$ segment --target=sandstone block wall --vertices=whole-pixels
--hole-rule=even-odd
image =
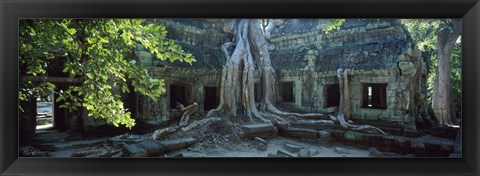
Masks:
[[[282,82],[293,82],[293,102],[278,102],[279,106],[287,110],[298,112],[310,112],[333,113],[338,112],[338,106],[326,107],[326,85],[337,84],[336,69],[348,69],[349,89],[352,119],[357,122],[377,124],[387,127],[415,131],[415,122],[425,110],[426,80],[426,65],[419,50],[415,48],[409,34],[398,20],[388,19],[369,19],[359,20],[347,19],[342,25],[340,30],[327,33],[321,30],[328,24],[328,20],[308,19],[288,19],[286,23],[273,31],[270,41],[272,45],[271,57],[273,66],[277,72],[277,93]],[[221,69],[225,59],[220,50],[221,45],[232,38],[229,34],[221,33],[222,20],[188,19],[169,19],[152,21],[164,25],[168,31],[167,37],[174,40],[187,52],[191,52],[197,61],[193,65],[177,62],[159,62],[141,46],[137,46],[136,55],[143,64],[148,67],[151,74],[156,78],[165,79],[167,92],[155,102],[146,97],[139,97],[139,118],[150,124],[160,124],[170,119],[170,85],[185,85],[187,104],[198,102],[202,112],[205,95],[204,87],[219,87],[220,83]],[[386,109],[363,108],[363,86],[367,83],[386,83]],[[281,100],[280,94],[276,99]]]
[[[425,101],[425,83],[420,80],[426,76],[426,65],[419,50],[414,47],[415,45],[410,38],[409,34],[398,20],[384,19],[346,20],[339,31],[331,31],[327,33],[321,30],[328,22],[324,20],[307,19],[287,20],[285,25],[274,31],[270,40],[275,49],[271,54],[273,65],[279,74],[279,83],[294,81],[294,92],[295,102],[280,102],[283,108],[297,111],[310,112],[333,113],[337,111],[338,107],[326,107],[326,98],[325,85],[338,84],[338,80],[336,76],[336,69],[349,69],[349,91],[352,116],[353,120],[367,122],[380,123],[386,126],[415,131],[415,120],[420,117],[420,113],[425,106],[417,106]],[[387,108],[381,109],[363,108],[363,84],[378,83],[387,84],[386,91]]]

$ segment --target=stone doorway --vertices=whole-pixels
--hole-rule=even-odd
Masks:
[[[170,85],[170,109],[175,108],[177,105],[177,103],[180,103],[186,106],[187,105],[186,86],[180,85]]]
[[[324,87],[325,96],[325,107],[332,107],[339,106],[340,98],[340,93],[339,84],[329,84]]]
[[[204,110],[207,111],[213,109],[215,109],[219,104],[219,97],[220,99],[218,92],[218,88],[216,87],[204,87],[204,96],[205,94],[204,101]]]
[[[294,95],[294,83],[292,82],[283,82],[281,83],[280,84],[280,95],[282,99],[283,102],[295,102]]]

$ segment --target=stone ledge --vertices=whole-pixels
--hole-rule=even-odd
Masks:
[[[323,132],[329,132],[331,137],[337,142],[360,148],[369,149],[370,147],[374,147],[381,151],[390,152],[394,152],[404,154],[414,154],[418,157],[433,157],[431,156],[447,157],[454,149],[454,140],[429,136],[415,137],[409,137],[394,135],[370,134],[352,131],[324,129]],[[290,128],[288,129],[279,129],[279,135],[281,136],[299,139],[310,142],[318,142],[322,141],[321,131],[317,130],[297,128]]]

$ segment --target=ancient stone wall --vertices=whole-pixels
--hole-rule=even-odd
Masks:
[[[335,113],[339,106],[326,107],[326,98],[325,85],[338,84],[336,69],[348,69],[349,88],[349,98],[350,108],[353,120],[373,123],[396,128],[404,128],[415,132],[415,123],[421,110],[418,105],[426,101],[424,91],[426,84],[420,80],[426,76],[426,66],[421,56],[420,51],[415,48],[409,34],[398,20],[386,19],[346,20],[339,31],[331,31],[327,33],[321,30],[328,24],[328,20],[303,19],[305,20],[287,20],[285,24],[273,32],[271,42],[276,48],[271,54],[273,65],[279,74],[279,83],[294,81],[294,92],[295,102],[284,102],[278,103],[286,109],[308,112]],[[386,107],[380,109],[364,107],[364,85],[373,83],[386,84]]]
[[[171,68],[151,67],[149,70],[155,78],[160,78],[165,80],[166,93],[159,97],[156,102],[147,97],[141,97],[140,101],[142,108],[140,118],[145,122],[151,124],[159,124],[168,120],[169,120],[171,114],[169,110],[176,107],[170,107],[170,98],[171,92],[170,85],[185,86],[186,102],[185,106],[189,105],[196,101],[199,105],[199,110],[203,112],[205,95],[204,87],[219,87],[221,73],[220,71],[210,70],[201,71],[182,68]]]
[[[384,19],[346,20],[342,25],[339,31],[332,31],[325,33],[322,29],[329,24],[329,20],[307,19],[290,19],[283,25],[273,31],[270,41],[273,47],[271,54],[273,67],[277,70],[277,92],[280,92],[280,85],[285,82],[293,82],[293,102],[282,102],[281,94],[277,94],[278,106],[284,109],[297,112],[310,112],[333,113],[338,112],[338,106],[327,106],[326,97],[328,96],[327,85],[338,84],[337,69],[348,70],[348,82],[349,95],[348,100],[353,121],[360,123],[371,124],[408,131],[415,131],[415,122],[425,110],[426,72],[426,63],[410,38],[409,34],[398,20]],[[218,87],[220,83],[221,69],[225,59],[220,50],[220,46],[231,39],[230,35],[221,32],[222,20],[184,19],[169,20],[158,20],[153,22],[165,25],[168,32],[167,38],[173,39],[187,52],[191,52],[197,61],[191,64],[176,62],[159,62],[139,44],[135,52],[141,63],[148,67],[151,74],[156,78],[165,79],[167,92],[155,102],[146,97],[139,97],[139,119],[150,124],[160,124],[170,119],[171,112],[170,85],[185,86],[186,104],[197,102],[201,112],[204,108],[205,92],[204,87]],[[385,91],[386,104],[384,108],[366,108],[364,104],[365,95],[365,84],[386,84]],[[255,83],[259,80],[257,74]]]
[[[190,64],[178,61],[172,62],[168,61],[160,61],[148,52],[142,45],[138,45],[137,49],[135,52],[145,66],[164,67],[189,68],[198,70],[203,69],[221,69],[224,62],[224,56],[220,49],[221,45],[230,39],[229,35],[221,32],[219,26],[221,25],[220,21],[201,19],[158,19],[151,22],[164,25],[167,31],[166,39],[174,39],[176,44],[180,45],[184,51],[192,54],[197,61]]]
[[[204,106],[205,92],[204,87],[219,87],[221,71],[225,59],[223,54],[220,49],[221,45],[228,40],[230,36],[219,31],[221,24],[219,20],[197,19],[160,19],[152,22],[160,24],[165,26],[168,32],[166,38],[174,40],[176,44],[180,45],[185,52],[192,54],[196,61],[190,64],[177,61],[173,62],[165,61],[160,61],[152,55],[141,45],[137,46],[136,54],[144,66],[148,67],[151,74],[156,78],[165,80],[166,93],[160,97],[156,102],[147,97],[140,97],[139,105],[140,109],[139,118],[146,123],[154,125],[160,124],[169,120],[171,116],[171,109],[176,107],[171,107],[170,99],[171,89],[171,85],[181,86],[185,87],[186,106],[194,102],[199,103],[199,110],[203,112]],[[216,93],[219,94],[219,88]]]

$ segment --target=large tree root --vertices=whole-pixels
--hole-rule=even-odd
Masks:
[[[387,134],[389,134],[380,129],[369,125],[354,125],[349,123],[345,121],[344,116],[344,114],[340,114],[336,116],[334,116],[330,115],[330,118],[335,119],[334,122],[339,122],[340,126],[341,126],[346,129],[356,131],[370,133],[374,133]]]
[[[220,118],[209,118],[192,122],[191,124],[187,126],[189,119],[190,115],[198,111],[198,105],[197,103],[193,103],[193,104],[186,107],[185,107],[181,104],[178,103],[179,110],[184,112],[180,121],[178,125],[172,126],[165,128],[160,129],[155,131],[152,136],[153,139],[158,140],[172,133],[176,132],[180,130],[185,132],[190,130],[199,126],[205,126],[220,120]]]
[[[198,105],[195,101],[193,104],[186,107],[185,107],[181,104],[178,105],[180,106],[179,110],[184,112],[180,120],[179,126],[184,126],[188,124],[189,119],[190,115],[198,111]]]
[[[268,47],[269,45],[262,31],[258,20],[242,19],[244,20],[230,20],[228,24],[224,27],[224,31],[229,32],[233,32],[235,36],[234,42],[228,42],[221,46],[221,50],[225,54],[226,62],[222,70],[220,100],[220,105],[215,109],[210,111],[207,115],[209,117],[223,115],[229,112],[232,115],[236,117],[239,110],[244,114],[248,116],[249,120],[257,119],[265,123],[272,123],[281,128],[288,128],[289,124],[289,120],[296,120],[305,118],[314,119],[326,118],[325,114],[312,113],[302,114],[285,112],[278,109],[273,105],[276,96],[275,87],[276,75],[271,63]],[[346,129],[371,133],[376,133],[387,134],[380,129],[367,125],[363,125],[359,126],[350,124],[344,120],[344,114],[345,104],[343,95],[347,90],[343,89],[343,84],[348,84],[348,80],[342,79],[343,74],[347,78],[345,73],[340,68],[338,75],[341,93],[339,111],[337,117],[331,116],[332,121],[339,122],[342,127]],[[254,98],[254,73],[256,67],[262,78],[258,83],[262,85],[263,95],[259,110],[256,106]],[[233,52],[231,55],[227,49],[234,46]],[[350,115],[348,103],[347,105],[347,115]]]
[[[200,126],[207,126],[215,122],[217,122],[221,120],[220,118],[216,117],[210,117],[212,118],[208,118],[192,122],[190,125],[186,126],[184,126],[176,125],[165,128],[160,129],[155,131],[152,135],[152,138],[156,140],[159,140],[165,137],[170,134],[174,133],[181,130],[182,131],[184,132],[189,131]]]
[[[229,111],[232,116],[237,116],[238,111],[248,116],[250,121],[257,119],[262,122],[267,123],[273,123],[276,125],[284,125],[290,122],[284,118],[315,118],[322,117],[325,115],[312,113],[306,114],[291,113],[280,111],[273,105],[275,94],[275,72],[271,64],[268,48],[269,45],[263,33],[258,20],[245,19],[241,20],[230,20],[228,24],[224,27],[224,32],[233,32],[235,36],[234,42],[228,42],[221,46],[221,51],[225,54],[226,62],[222,70],[220,100],[220,105],[215,109],[210,111],[207,115],[209,117],[223,115]],[[262,89],[264,93],[261,101],[260,109],[257,109],[254,98],[254,71],[260,72]],[[229,53],[228,48],[234,46],[234,50],[232,54]]]
[[[337,71],[337,75],[339,82],[340,93],[340,97],[339,110],[337,116],[335,116],[329,115],[333,122],[334,121],[339,122],[340,126],[341,126],[346,129],[351,130],[369,133],[374,133],[387,134],[382,130],[378,128],[368,125],[359,125],[361,126],[351,124],[347,122],[346,121],[344,117],[344,110],[345,104],[344,100],[344,83],[349,81],[344,81],[344,79],[348,79],[342,69],[338,69]],[[347,85],[345,85],[345,86],[349,86]]]

